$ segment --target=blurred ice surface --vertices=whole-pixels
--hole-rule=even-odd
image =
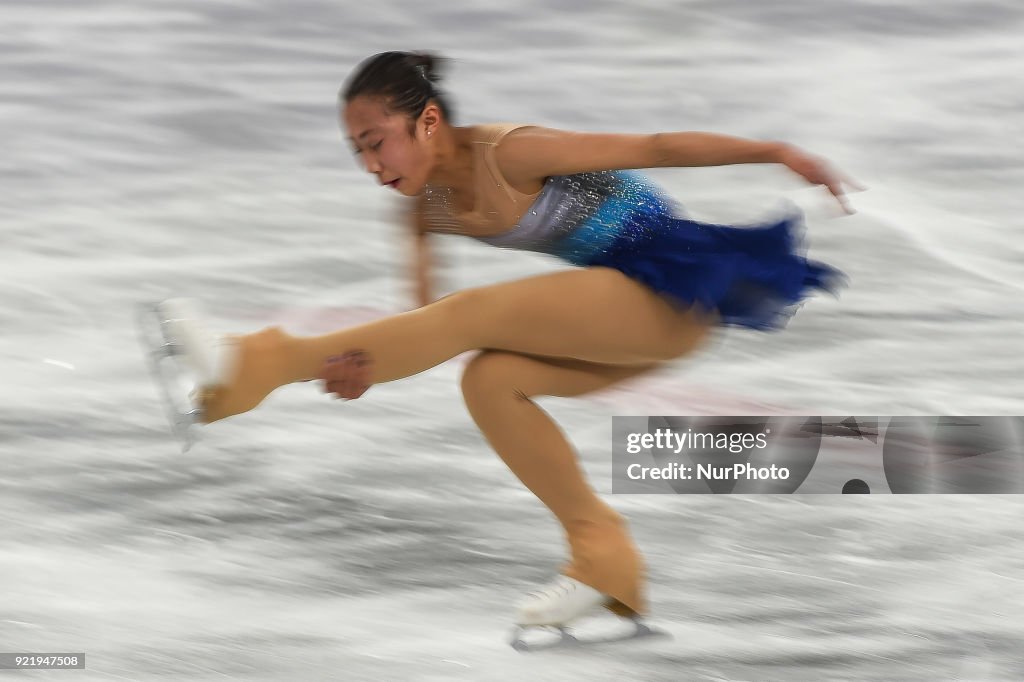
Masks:
[[[333,98],[357,60],[381,50],[433,48],[457,60],[447,82],[461,123],[502,120],[603,131],[707,130],[794,142],[831,159],[872,189],[853,198],[861,213],[839,220],[826,196],[775,167],[660,169],[651,173],[699,218],[754,221],[782,195],[807,209],[811,255],[845,269],[853,280],[840,299],[812,299],[781,335],[728,331],[695,357],[646,380],[586,400],[543,400],[574,440],[595,486],[608,492],[610,414],[1021,414],[1024,255],[1022,11],[1017,1],[697,2],[346,3],[309,1],[4,2],[0,26],[0,212],[3,246],[0,274],[0,466],[2,543],[0,633],[6,651],[86,651],[89,668],[76,679],[612,680],[747,679],[1020,679],[1023,675],[1021,504],[1014,498],[843,497],[727,498],[617,497],[650,561],[655,614],[677,635],[671,644],[525,657],[503,644],[512,604],[524,589],[549,578],[562,559],[559,529],[495,458],[465,413],[457,387],[461,360],[374,390],[355,404],[326,401],[306,384],[284,388],[258,410],[206,431],[204,444],[183,458],[169,439],[130,328],[132,303],[175,295],[201,296],[225,331],[245,331],[280,321],[295,333],[322,331],[408,306],[395,198],[359,172],[337,127]],[[561,267],[540,257],[442,240],[447,290]]]

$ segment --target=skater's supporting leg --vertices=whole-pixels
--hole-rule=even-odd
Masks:
[[[629,609],[613,608],[621,615],[646,612],[643,563],[620,516],[600,499],[586,481],[571,445],[556,424],[530,397],[544,395],[570,397],[601,389],[649,370],[654,366],[620,366],[529,356],[501,351],[483,351],[470,362],[463,375],[462,390],[471,415],[492,446],[518,478],[554,513],[565,529],[573,559],[562,572],[623,603]]]
[[[588,268],[565,271],[458,292],[422,308],[322,336],[292,337],[276,326],[251,335],[235,337],[239,342],[241,362],[235,378],[226,385],[207,392],[204,398],[204,420],[210,422],[252,409],[277,387],[315,377],[328,357],[363,349],[372,360],[371,383],[381,383],[414,375],[466,351],[487,348],[613,364],[636,365],[674,358],[696,347],[715,320],[696,311],[680,311],[645,286],[610,268]]]

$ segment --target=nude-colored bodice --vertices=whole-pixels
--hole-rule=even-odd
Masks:
[[[470,211],[455,211],[451,188],[427,185],[424,189],[424,209],[430,230],[440,232],[456,232],[472,236],[494,235],[506,231],[518,223],[540,193],[530,195],[522,194],[511,186],[501,173],[495,157],[495,149],[503,137],[513,130],[528,125],[509,123],[498,123],[473,127],[472,150],[474,206]]]
[[[626,233],[636,237],[680,212],[681,208],[644,176],[634,171],[594,171],[546,177],[542,189],[534,195],[524,195],[510,186],[499,170],[495,157],[496,144],[510,131],[523,126],[518,124],[494,124],[476,127],[473,132],[474,207],[468,211],[456,211],[451,188],[426,185],[423,194],[423,210],[428,231],[461,234],[493,246],[552,254],[577,265],[586,263]],[[638,216],[646,216],[639,223]],[[635,229],[642,222],[642,230]]]

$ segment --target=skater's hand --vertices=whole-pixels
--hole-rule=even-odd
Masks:
[[[851,214],[855,212],[848,203],[843,186],[844,184],[855,191],[862,191],[866,188],[842,173],[834,169],[825,159],[811,155],[796,147],[786,146],[780,154],[779,161],[814,185],[824,185],[833,195],[847,214]]]
[[[370,358],[366,352],[356,350],[346,353],[340,356],[329,357],[317,377],[325,382],[322,389],[325,393],[332,393],[335,397],[350,400],[358,398],[369,389]]]

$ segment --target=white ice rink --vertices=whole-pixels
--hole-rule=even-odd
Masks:
[[[0,17],[0,651],[86,652],[85,671],[21,673],[27,679],[110,680],[976,680],[1024,678],[1024,504],[1015,496],[611,496],[612,414],[1023,415],[1024,185],[1024,9],[1017,0],[688,0],[680,2],[361,2],[338,0],[159,0],[131,1],[3,0]],[[871,188],[851,198],[860,213],[842,218],[827,193],[774,166],[650,170],[696,218],[722,222],[757,222],[788,197],[807,210],[810,256],[843,268],[851,282],[839,298],[813,297],[781,334],[725,329],[700,352],[652,377],[581,400],[541,399],[576,444],[592,482],[628,518],[649,563],[654,617],[676,635],[673,641],[523,655],[505,645],[513,605],[522,592],[549,579],[563,559],[560,531],[545,509],[514,479],[473,426],[457,387],[465,356],[406,380],[375,386],[358,402],[330,401],[310,383],[285,387],[252,412],[204,429],[201,444],[183,457],[173,443],[131,327],[134,303],[176,296],[200,297],[223,332],[244,332],[279,323],[292,333],[320,333],[411,306],[398,198],[360,170],[336,121],[335,96],[345,76],[364,57],[388,49],[432,49],[455,60],[444,85],[454,99],[457,124],[516,120],[565,129],[629,132],[702,130],[795,143],[822,155]],[[566,267],[543,256],[500,250],[452,237],[437,239],[444,292]]]

